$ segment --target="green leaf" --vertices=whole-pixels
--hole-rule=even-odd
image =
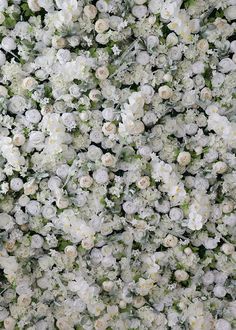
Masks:
[[[211,84],[212,76],[212,71],[210,67],[208,67],[203,74],[203,76],[205,80],[205,84],[207,87],[211,89],[212,87],[212,82]]]
[[[187,203],[185,203],[180,206],[184,213],[188,213],[189,208],[189,204]]]
[[[79,330],[83,330],[83,327],[80,325],[76,325],[76,328],[74,329]]]
[[[105,198],[103,196],[100,200],[100,203],[105,206],[106,206]]]
[[[26,127],[23,129],[23,132],[26,138],[27,136],[28,138],[30,131],[30,129]]]
[[[76,110],[79,112],[83,112],[87,110],[85,109],[87,109],[85,105],[79,105],[78,109]]]
[[[97,49],[94,47],[90,48],[89,50],[91,57],[96,57],[96,53]]]
[[[184,0],[182,4],[182,5],[185,9],[189,8],[189,7],[194,5],[196,1],[197,0]]]
[[[45,85],[44,88],[45,97],[50,98],[52,94],[52,90],[51,86],[47,85]]]
[[[34,15],[34,14],[29,7],[27,2],[23,3],[21,6],[21,10],[22,8],[23,13],[22,13],[25,18],[28,18]]]
[[[58,247],[58,251],[63,252],[64,252],[64,249],[69,245],[71,245],[71,242],[67,240],[61,239],[59,241]]]
[[[114,65],[108,65],[109,74],[111,75],[112,74],[117,70],[117,67]]]
[[[13,29],[14,28],[16,24],[16,20],[12,17],[8,16],[9,17],[5,17],[5,19],[3,23],[4,26],[9,29]]]

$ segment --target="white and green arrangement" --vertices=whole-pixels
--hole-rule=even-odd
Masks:
[[[236,0],[230,0],[41,0],[0,0],[0,329],[13,330],[182,330],[236,330],[236,254],[235,250],[236,216]]]

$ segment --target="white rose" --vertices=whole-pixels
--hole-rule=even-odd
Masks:
[[[8,229],[12,229],[14,225],[13,218],[9,215],[6,213],[0,213],[0,228],[3,229],[7,230]]]
[[[225,18],[226,16],[227,20],[231,21],[236,19],[236,6],[230,6],[224,10]]]
[[[38,1],[36,0],[27,0],[28,5],[30,9],[34,12],[40,11],[41,8],[40,7],[38,4]]]

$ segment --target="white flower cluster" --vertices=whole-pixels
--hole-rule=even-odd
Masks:
[[[0,330],[182,330],[236,330],[235,263],[236,189],[236,0],[230,0],[51,0],[0,0],[0,266]]]

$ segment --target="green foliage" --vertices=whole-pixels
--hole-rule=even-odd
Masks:
[[[23,130],[23,132],[26,138],[29,136],[30,130],[29,128],[25,127]]]
[[[216,18],[224,18],[224,11],[220,8],[221,9],[216,10],[218,9],[213,10],[212,12],[207,19],[208,22],[212,23],[214,22]]]
[[[59,241],[58,246],[58,251],[63,252],[64,252],[64,249],[69,245],[71,245],[71,242],[67,240],[64,240],[62,237]]]
[[[17,22],[15,18],[12,16],[7,15],[6,14],[5,19],[3,23],[4,26],[9,29],[13,29],[15,26]]]
[[[51,86],[50,86],[46,84],[44,87],[44,91],[45,97],[50,98],[52,94],[52,90]]]
[[[219,188],[217,192],[216,201],[216,202],[220,204],[221,203],[223,202],[225,197],[223,193],[221,188]]]
[[[180,206],[181,208],[184,213],[188,213],[189,209],[189,204],[188,203],[184,203]]]
[[[90,48],[89,50],[91,57],[95,58],[96,56],[96,48],[94,47]]]
[[[108,65],[109,74],[111,75],[112,74],[117,70],[117,67],[114,65]]]
[[[87,110],[87,109],[85,105],[79,105],[78,109],[76,110],[79,112],[83,112]]]
[[[203,76],[205,80],[205,85],[209,88],[211,89],[212,87],[212,82],[211,84],[212,76],[212,71],[210,67],[206,68],[206,69],[203,75]]]
[[[182,4],[182,6],[186,9],[194,5],[196,1],[197,0],[184,0]]]
[[[35,15],[34,14],[30,9],[27,2],[25,2],[21,4],[22,15],[27,19],[28,18],[31,16]]]

